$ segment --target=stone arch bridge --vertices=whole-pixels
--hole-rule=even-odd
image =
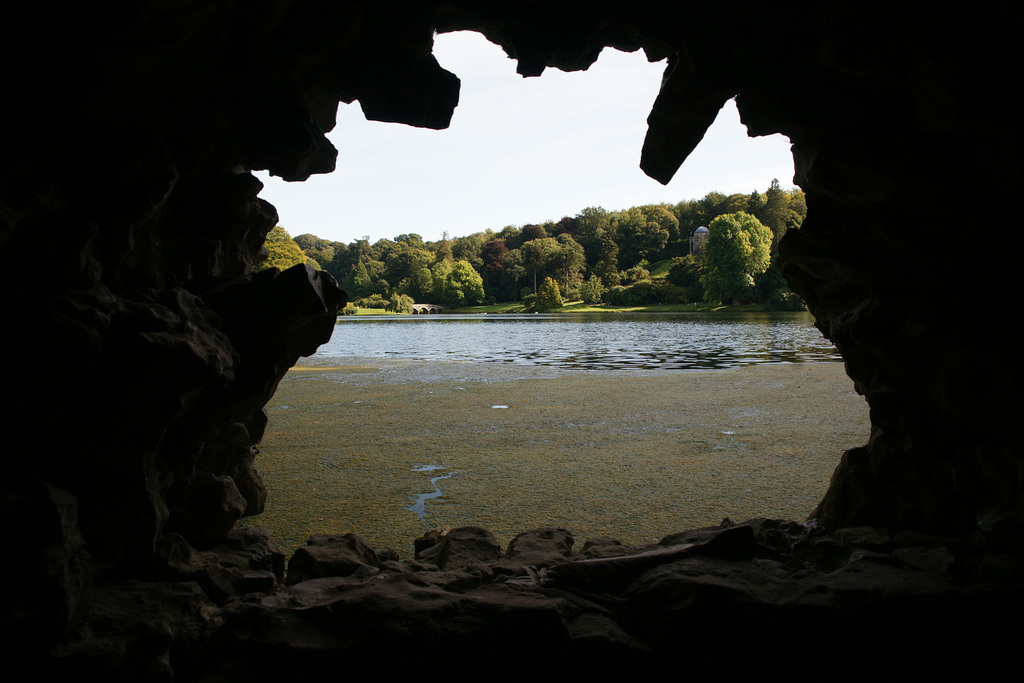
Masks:
[[[419,304],[413,304],[413,314],[438,314],[444,312],[444,308],[442,305],[426,303]]]

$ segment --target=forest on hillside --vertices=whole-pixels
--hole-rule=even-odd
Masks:
[[[799,228],[807,214],[804,193],[798,189],[784,190],[775,179],[765,192],[725,195],[715,191],[698,200],[638,206],[616,212],[593,206],[555,221],[485,230],[465,236],[424,242],[419,234],[409,233],[371,243],[365,238],[346,244],[303,233],[292,238],[281,226],[275,227],[267,239],[269,257],[258,268],[286,268],[304,261],[333,275],[355,305],[409,311],[413,303],[437,303],[454,308],[484,303],[521,302],[536,310],[549,309],[569,300],[625,306],[703,302],[760,303],[772,309],[802,309],[802,301],[789,291],[781,274],[777,245],[787,230]]]

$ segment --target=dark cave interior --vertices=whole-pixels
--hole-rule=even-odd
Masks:
[[[1013,198],[1021,182],[1019,126],[991,89],[1018,64],[1009,9],[902,13],[876,2],[708,3],[609,0],[506,3],[468,0],[385,3],[319,0],[145,2],[130,6],[29,7],[11,26],[23,40],[5,45],[9,92],[0,159],[0,244],[7,301],[5,421],[12,437],[0,499],[13,557],[5,563],[10,655],[56,671],[91,671],[120,679],[223,680],[399,655],[409,669],[438,648],[462,647],[466,662],[576,654],[586,674],[674,659],[683,644],[701,653],[693,667],[720,665],[731,624],[758,635],[760,653],[830,631],[835,642],[902,638],[904,659],[1014,642],[999,616],[1021,605],[1024,460],[1014,429],[1020,374],[1012,354],[995,352],[993,333],[1006,314],[1016,253],[995,198]],[[871,407],[871,440],[845,453],[811,525],[770,519],[690,533],[669,529],[657,548],[572,551],[560,529],[530,532],[503,553],[472,528],[438,539],[412,562],[376,553],[352,537],[323,537],[285,580],[282,556],[270,538],[235,522],[262,511],[266,496],[254,450],[268,421],[262,409],[289,366],[327,340],[345,296],[331,279],[305,267],[247,275],[278,215],[259,195],[258,169],[295,181],[333,170],[337,152],[327,140],[339,102],[359,102],[367,118],[430,128],[446,128],[459,97],[459,81],[430,54],[434,32],[477,30],[517,60],[519,74],[586,69],[607,46],[669,60],[640,161],[645,173],[665,183],[699,142],[723,103],[734,96],[750,135],[782,133],[792,140],[797,184],[807,193],[808,219],[782,241],[786,278],[845,358],[847,372]],[[970,215],[955,210],[951,197],[972,198]]]

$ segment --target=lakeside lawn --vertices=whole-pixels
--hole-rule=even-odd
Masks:
[[[355,307],[354,315],[361,316],[386,315],[395,315],[395,313],[382,308]],[[347,315],[353,315],[352,313]]]
[[[764,306],[759,304],[735,306],[725,305],[710,305],[701,303],[679,304],[653,304],[641,306],[614,306],[602,304],[586,304],[581,301],[568,301],[560,308],[545,313],[579,313],[602,312],[706,312],[724,310],[750,311],[755,312],[764,310]],[[502,313],[527,313],[526,307],[520,303],[505,303],[485,306],[475,306],[458,308],[446,311],[446,313],[463,314]]]
[[[694,303],[686,304],[655,304],[640,306],[614,306],[602,304],[586,304],[581,301],[568,301],[560,308],[545,313],[581,313],[604,312],[663,312],[667,313],[682,312],[711,312],[725,310],[731,310],[747,312],[760,312],[766,310],[762,304],[734,305]],[[515,314],[528,312],[525,306],[518,302],[471,306],[445,310],[446,314]],[[391,315],[402,315],[382,308],[358,307],[354,314],[358,316]]]

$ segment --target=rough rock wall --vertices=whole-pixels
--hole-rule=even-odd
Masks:
[[[12,445],[1,490],[5,534],[26,556],[3,569],[9,585],[21,586],[3,614],[22,620],[24,639],[46,643],[85,623],[97,583],[116,576],[162,577],[175,556],[223,542],[239,517],[261,513],[266,494],[254,456],[267,419],[261,410],[289,367],[329,338],[344,295],[330,277],[305,267],[247,275],[278,215],[272,206],[256,197],[262,186],[248,171],[264,167],[293,180],[333,169],[335,154],[290,81],[249,56],[267,39],[256,27],[273,5],[251,13],[248,3],[153,3],[104,16],[101,8],[59,17],[27,16],[21,27],[39,53],[64,55],[61,71],[7,46],[5,63],[18,66],[10,99],[18,101],[3,129],[0,248],[6,265],[0,277],[7,299],[5,422]]]
[[[666,181],[701,137],[722,103],[734,95],[751,134],[784,133],[793,140],[798,182],[807,192],[808,218],[782,245],[788,280],[809,303],[823,332],[836,342],[872,411],[871,443],[847,453],[816,516],[830,528],[867,524],[968,536],[996,546],[1019,543],[1024,475],[1013,425],[1021,376],[1011,353],[995,343],[1000,301],[1012,302],[1013,225],[1003,227],[1020,175],[1019,134],[988,84],[1017,63],[1008,17],[983,11],[896,15],[882,3],[816,2],[786,4],[621,2],[495,3],[472,0],[391,4],[318,0],[198,1],[113,7],[27,8],[15,27],[22,41],[3,46],[9,76],[0,161],[0,283],[6,297],[4,418],[9,438],[0,498],[5,534],[22,556],[4,567],[8,584],[20,587],[3,614],[18,619],[23,639],[47,648],[86,623],[105,586],[118,577],[161,578],[211,560],[200,552],[226,539],[239,516],[260,512],[263,496],[254,450],[266,423],[261,409],[288,366],[327,338],[344,296],[326,276],[303,269],[247,276],[276,217],[249,171],[265,168],[291,181],[332,170],[336,153],[322,133],[333,126],[337,103],[357,100],[370,118],[438,128],[448,125],[459,85],[430,55],[433,30],[478,29],[517,59],[522,74],[589,67],[604,46],[645,50],[649,58],[670,60],[641,157],[644,170]],[[231,591],[216,581],[203,584],[207,596]]]
[[[1008,54],[999,16],[985,13],[888,17],[882,26],[872,8],[840,6],[823,32],[817,50],[820,72],[790,104],[801,111],[777,114],[800,123],[779,126],[793,138],[797,181],[807,191],[809,222],[785,240],[779,251],[788,259],[787,280],[808,302],[822,331],[843,353],[848,372],[871,406],[872,435],[868,445],[846,453],[815,516],[831,528],[864,524],[969,535],[996,545],[1020,543],[1024,515],[1022,453],[1010,427],[1019,398],[1021,378],[1018,362],[993,348],[996,321],[1004,316],[1000,300],[1008,291],[1015,251],[998,246],[998,203],[979,206],[968,198],[1013,196],[1020,179],[1019,134],[1006,106],[992,98],[979,74],[1005,69],[1020,59]]]

